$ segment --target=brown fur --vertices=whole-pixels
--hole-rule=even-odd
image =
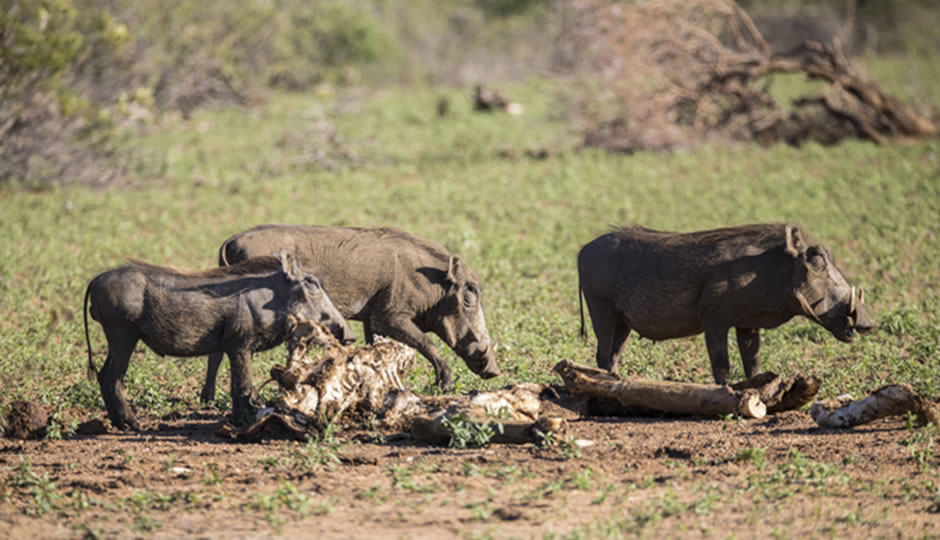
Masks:
[[[277,271],[281,269],[281,261],[275,256],[258,256],[230,266],[222,266],[199,270],[183,270],[170,267],[155,265],[131,258],[127,262],[132,266],[147,269],[161,273],[177,275],[181,277],[202,278],[223,278]]]

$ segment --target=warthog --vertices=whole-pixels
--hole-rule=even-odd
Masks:
[[[415,348],[433,364],[437,384],[442,388],[450,387],[452,379],[451,371],[425,333],[429,331],[436,334],[461,357],[472,371],[486,379],[500,374],[485,321],[480,281],[466,264],[439,245],[393,228],[354,228],[323,226],[262,225],[228,238],[220,247],[219,264],[226,265],[278,249],[289,249],[304,267],[319,276],[328,294],[343,316],[362,322],[367,343],[372,343],[375,334],[383,335]],[[221,354],[209,357],[206,382],[201,395],[203,400],[210,401],[214,397],[216,372],[222,359]]]
[[[225,352],[230,358],[233,417],[237,419],[250,409],[250,400],[253,390],[250,377],[251,356],[253,352],[269,349],[283,342],[289,334],[288,314],[294,314],[326,323],[337,337],[346,342],[354,341],[356,337],[327,295],[317,277],[303,271],[290,254],[282,252],[280,257],[259,257],[234,266],[189,273],[136,262],[107,271],[92,279],[87,288],[84,301],[84,318],[86,341],[88,346],[89,376],[96,374],[111,423],[120,430],[127,426],[139,431],[140,426],[124,395],[123,380],[137,342],[142,339],[157,354],[184,357]],[[100,372],[95,371],[88,331],[88,307],[91,300],[91,316],[101,324],[108,343],[108,356]]]
[[[714,379],[719,384],[726,383],[729,371],[727,332],[734,327],[746,377],[760,372],[759,329],[774,328],[801,314],[821,325],[840,341],[852,342],[858,333],[869,333],[874,325],[864,305],[862,293],[851,287],[835,264],[829,251],[808,238],[797,225],[759,224],[688,233],[662,232],[636,226],[604,234],[584,246],[578,256],[579,286],[588,307],[597,341],[597,365],[614,372],[630,331],[657,341],[694,335],[704,331]],[[584,337],[583,304],[581,308],[581,333]]]

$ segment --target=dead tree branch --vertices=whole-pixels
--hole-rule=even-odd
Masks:
[[[937,136],[936,124],[888,94],[875,83],[858,76],[843,53],[838,36],[830,43],[808,42],[790,52],[773,51],[747,13],[731,0],[668,0],[625,6],[592,0],[579,0],[570,7],[581,12],[580,34],[575,30],[571,39],[579,43],[590,66],[601,75],[606,92],[597,97],[609,105],[591,107],[613,109],[614,113],[593,123],[585,135],[585,145],[627,152],[646,149],[670,149],[715,139],[799,144],[810,139],[829,145],[845,138],[864,138],[881,144],[897,137],[920,138]],[[770,91],[774,75],[793,74],[828,83],[821,94],[802,96],[789,104],[778,103]]]
[[[837,428],[853,427],[886,417],[900,415],[910,412],[916,415],[922,424],[931,423],[940,427],[940,412],[935,404],[917,394],[908,384],[884,386],[863,399],[855,401],[849,396],[841,398],[819,401],[813,404],[810,410],[811,415],[820,427]]]

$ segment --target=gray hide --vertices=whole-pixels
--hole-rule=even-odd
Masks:
[[[480,281],[466,264],[439,245],[393,228],[356,228],[320,226],[262,225],[230,237],[220,246],[219,265],[232,264],[250,257],[285,249],[292,251],[303,266],[320,277],[327,292],[343,316],[363,322],[366,341],[372,343],[374,334],[383,335],[415,348],[434,365],[437,385],[444,388],[451,386],[451,371],[424,332],[434,332],[462,358],[472,371],[486,379],[500,374],[485,321]],[[208,402],[214,396],[216,372],[222,359],[221,354],[209,357],[206,383],[200,397]]]
[[[232,367],[231,390],[235,420],[250,410],[250,400],[253,390],[250,378],[252,353],[272,348],[285,340],[289,332],[288,313],[326,323],[338,338],[347,342],[356,340],[350,328],[326,294],[317,277],[303,271],[290,254],[282,251],[281,258],[261,257],[230,267],[187,273],[137,262],[104,272],[89,282],[85,297],[85,329],[88,346],[89,374],[96,373],[111,423],[118,429],[132,428],[139,431],[140,426],[124,395],[123,380],[137,342],[141,340],[158,354],[181,357],[201,356],[212,353],[228,354]],[[101,324],[108,343],[108,356],[100,372],[96,372],[92,359],[87,317],[89,300],[91,317]]]
[[[845,342],[853,341],[857,332],[865,334],[875,327],[857,290],[849,285],[827,249],[814,243],[796,225],[758,224],[689,233],[662,232],[636,226],[604,234],[584,246],[578,256],[579,286],[588,305],[592,325],[598,341],[596,359],[599,367],[614,371],[630,331],[656,341],[704,333],[715,382],[725,384],[729,373],[727,334],[734,327],[746,377],[760,372],[759,330],[776,327],[801,314],[826,328],[834,337]],[[583,307],[580,332],[584,335]]]

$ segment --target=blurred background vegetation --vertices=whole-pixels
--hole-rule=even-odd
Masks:
[[[144,128],[167,113],[189,117],[195,108],[232,104],[249,107],[265,100],[271,91],[328,92],[337,86],[377,87],[390,85],[467,87],[482,80],[489,84],[568,75],[577,72],[585,46],[573,39],[579,16],[593,7],[591,2],[552,0],[319,0],[253,0],[242,2],[219,0],[0,0],[0,186],[50,187],[72,183],[111,185],[125,182],[136,165],[132,155],[117,155],[114,140],[125,130]],[[852,22],[845,48],[854,54],[934,55],[940,46],[940,10],[932,0],[857,0],[853,1],[793,0],[757,1],[741,1],[775,48],[784,48],[796,40],[829,37]],[[937,73],[914,73],[914,77],[931,77]],[[927,101],[914,91],[912,99]]]

